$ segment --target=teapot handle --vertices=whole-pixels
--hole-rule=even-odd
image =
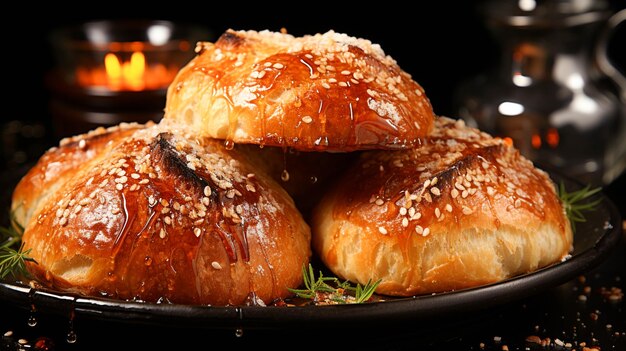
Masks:
[[[626,78],[610,61],[607,54],[607,49],[612,32],[623,22],[626,21],[626,9],[622,9],[614,14],[609,18],[605,27],[598,40],[596,48],[596,56],[599,69],[613,80],[618,86],[620,90],[620,98],[626,103]]]

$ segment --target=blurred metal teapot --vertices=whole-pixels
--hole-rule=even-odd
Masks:
[[[509,138],[520,151],[539,166],[557,171],[590,184],[606,185],[619,176],[626,168],[626,79],[607,57],[607,48],[619,25],[626,20],[626,9],[613,14],[607,2],[595,0],[526,0],[510,1],[492,0],[484,3],[480,9],[490,30],[501,45],[501,61],[494,69],[461,84],[456,91],[455,103],[460,117],[472,125],[493,135]]]

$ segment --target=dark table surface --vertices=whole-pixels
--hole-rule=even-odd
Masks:
[[[207,350],[219,347],[236,348],[267,346],[290,350],[321,349],[438,350],[595,350],[626,350],[626,313],[623,294],[626,277],[626,241],[622,232],[621,239],[602,262],[563,284],[537,291],[524,298],[483,309],[478,308],[424,321],[397,323],[391,325],[373,320],[357,320],[341,325],[326,326],[317,325],[300,328],[275,328],[244,330],[241,336],[235,329],[225,328],[212,329],[146,325],[125,321],[103,320],[59,313],[31,312],[31,306],[0,297],[0,350],[86,350],[107,349],[174,349]],[[34,141],[17,161],[5,156],[15,154],[5,144],[4,167],[1,173],[3,188],[20,175],[19,164],[43,151]],[[626,218],[626,174],[604,187],[603,192],[618,208],[622,218]],[[39,137],[36,129],[30,137]]]

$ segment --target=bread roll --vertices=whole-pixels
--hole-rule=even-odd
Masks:
[[[12,205],[19,223],[25,227],[23,242],[38,264],[28,264],[28,269],[42,284],[56,289],[89,295],[154,302],[215,305],[265,304],[291,295],[287,289],[299,287],[302,282],[301,269],[310,259],[310,230],[287,193],[267,175],[254,169],[244,157],[234,150],[226,150],[221,141],[198,137],[164,123],[157,125],[124,124],[107,130],[103,129],[62,141],[60,147],[49,150],[18,184],[14,192]]]
[[[330,31],[326,33],[299,37],[267,31],[240,31],[228,30],[214,43],[202,42],[197,45],[197,54],[179,73],[168,89],[164,118],[190,126],[198,133],[232,143],[243,143],[287,147],[303,151],[349,151],[367,149],[403,149],[419,144],[419,140],[430,132],[434,118],[432,107],[421,86],[377,45],[365,40]]]
[[[363,284],[381,279],[376,293],[393,296],[407,296],[462,289],[496,282],[558,262],[568,256],[572,246],[573,236],[569,222],[549,176],[526,159],[514,148],[502,140],[465,126],[463,122],[444,117],[436,119],[432,135],[419,147],[410,150],[389,152],[377,151],[366,152],[360,160],[338,180],[314,210],[312,223],[313,247],[327,267],[339,277]]]

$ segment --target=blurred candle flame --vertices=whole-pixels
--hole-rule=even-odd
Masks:
[[[161,63],[148,64],[145,53],[140,50],[144,47],[141,43],[133,43],[132,48],[134,50],[128,59],[128,52],[116,51],[121,47],[120,43],[113,43],[110,47],[112,51],[107,53],[104,57],[103,66],[94,68],[80,67],[76,69],[76,81],[80,86],[89,87],[103,87],[115,91],[125,90],[134,91],[139,91],[149,89],[159,89],[166,88],[174,78],[177,73],[179,68],[174,66],[168,67]]]

